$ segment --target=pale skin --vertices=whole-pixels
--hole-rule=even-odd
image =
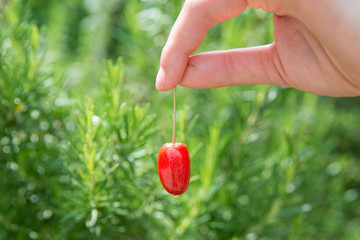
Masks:
[[[284,86],[319,95],[340,97],[345,96],[360,96],[360,4],[358,0],[215,0],[187,0],[172,29],[162,52],[160,63],[160,68],[156,81],[156,89],[163,91],[168,91],[178,85],[191,88],[212,88],[248,84],[264,84]],[[274,42],[269,45],[254,47],[202,53],[190,56],[201,44],[209,28],[217,23],[225,21],[242,13],[248,7],[261,9],[274,13]]]

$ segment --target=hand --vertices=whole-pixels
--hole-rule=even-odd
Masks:
[[[314,1],[308,0],[187,0],[171,31],[162,53],[160,63],[160,68],[156,81],[156,89],[166,91],[178,85],[193,88],[213,88],[245,84],[266,84],[290,87],[303,91],[320,95],[333,96],[360,96],[360,6],[357,0],[320,0]],[[189,57],[201,44],[209,28],[215,24],[232,18],[243,12],[247,7],[260,8],[274,13],[274,43],[263,46],[222,51],[206,52]]]

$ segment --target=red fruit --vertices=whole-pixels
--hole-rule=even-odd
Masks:
[[[175,195],[179,195],[185,192],[189,184],[190,176],[190,160],[188,151],[186,147],[183,143],[165,143],[161,148],[158,155],[158,170],[161,182],[164,188],[171,194]]]

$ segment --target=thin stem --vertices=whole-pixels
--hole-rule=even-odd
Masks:
[[[176,141],[176,86],[174,89],[174,96],[173,111],[173,132],[172,143],[175,143]]]

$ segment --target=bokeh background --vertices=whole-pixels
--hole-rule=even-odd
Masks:
[[[320,97],[291,89],[271,86],[241,86],[218,89],[189,89],[177,87],[177,140],[187,144],[191,157],[191,181],[188,189],[182,196],[173,196],[165,192],[158,178],[156,163],[158,151],[163,143],[171,141],[172,127],[172,92],[157,92],[154,87],[162,47],[183,3],[176,0],[0,0],[0,239],[224,239],[241,240],[294,239],[360,239],[360,98],[338,98]],[[211,28],[198,52],[268,44],[273,41],[271,14],[258,10],[247,9],[242,15]]]

